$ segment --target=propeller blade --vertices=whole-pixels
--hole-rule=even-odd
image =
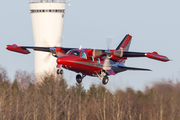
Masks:
[[[50,58],[51,56],[52,58],[51,53],[48,53],[44,59],[42,60],[47,64],[48,64],[50,60]]]
[[[106,70],[110,70],[111,68],[110,61],[109,57],[106,57],[106,58],[103,65],[103,69]]]
[[[100,50],[94,49],[93,52],[93,57],[97,57],[101,56],[105,54],[105,51],[104,50]]]
[[[118,57],[123,57],[123,51],[122,50],[120,51],[116,51],[112,53],[114,55]]]
[[[107,38],[106,36],[107,48],[109,51],[112,41],[113,37],[112,36],[108,36]]]

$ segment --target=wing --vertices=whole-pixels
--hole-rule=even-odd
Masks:
[[[128,51],[112,50],[108,50],[108,51],[106,50],[94,49],[92,53],[94,57],[103,56],[110,53],[113,59],[114,58],[116,61],[122,58],[133,57],[146,57],[157,60],[165,62],[169,61],[169,60],[166,56],[160,55],[156,52],[151,52],[153,53],[149,52],[144,53],[146,52],[132,52]]]
[[[149,52],[145,53],[141,52],[136,52],[122,51],[124,52],[120,51],[114,51],[114,53],[113,54],[117,56],[121,57],[122,54],[122,57],[146,57],[157,60],[165,62],[169,61],[169,60],[166,56],[160,55],[156,52],[151,52],[153,53]]]
[[[53,56],[58,57],[64,54],[66,54],[66,52],[72,49],[77,49],[75,48],[70,48],[56,47],[39,47],[25,46],[18,46],[15,44],[11,45],[7,45],[6,48],[7,49],[11,51],[20,53],[24,54],[28,54],[31,52],[27,49],[32,49],[36,51],[49,52],[51,52]]]

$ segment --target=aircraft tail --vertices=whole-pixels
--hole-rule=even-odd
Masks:
[[[116,50],[127,51],[128,51],[130,46],[132,35],[131,37],[128,33],[117,47]],[[124,64],[126,59],[122,58],[122,60],[121,58],[119,62],[123,63]]]
[[[117,50],[119,50],[128,51],[130,46],[132,35],[131,37],[128,33],[121,42],[116,49]]]

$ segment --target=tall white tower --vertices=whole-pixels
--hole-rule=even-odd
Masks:
[[[64,0],[31,0],[31,2],[29,4],[31,17],[34,40],[35,46],[45,47],[49,47],[60,46],[62,35],[62,31],[64,18],[65,8],[66,4]],[[56,58],[52,57],[49,53],[36,51],[35,54],[35,74],[41,74],[45,72],[52,72],[56,67]]]

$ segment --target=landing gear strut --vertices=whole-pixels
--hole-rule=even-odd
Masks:
[[[76,79],[77,83],[81,83],[83,78],[87,75],[82,75],[82,76],[79,74],[77,74]]]
[[[102,79],[102,83],[105,85],[108,83],[109,79],[107,75],[109,74],[104,70],[103,70],[99,73],[101,74],[97,74],[97,78],[98,76],[101,81]]]
[[[57,73],[58,75],[61,74],[62,75],[63,74],[63,70],[61,69],[57,69]]]

